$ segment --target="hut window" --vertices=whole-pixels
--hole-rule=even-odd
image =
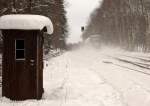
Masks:
[[[25,58],[25,51],[24,40],[15,40],[15,54],[16,60],[24,60]]]

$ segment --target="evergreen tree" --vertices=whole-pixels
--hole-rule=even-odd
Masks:
[[[49,51],[51,49],[57,49],[55,48],[65,49],[66,47],[66,43],[65,41],[67,37],[68,32],[67,29],[67,24],[66,13],[64,5],[64,0],[1,0],[0,3],[0,15],[16,13],[14,14],[37,14],[46,16],[50,18],[51,19],[54,26],[54,33],[51,35],[45,35],[45,41],[44,48]]]

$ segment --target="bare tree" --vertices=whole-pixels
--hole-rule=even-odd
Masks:
[[[104,0],[102,5],[101,5],[91,14],[91,18],[85,31],[83,35],[84,40],[85,39],[95,34],[99,34],[99,42],[105,45],[113,45],[122,47],[129,50],[138,50],[143,49],[141,50],[146,51],[149,47],[148,42],[150,41],[146,40],[150,37],[148,35],[149,25],[149,20],[148,13],[149,13],[146,7],[147,2],[144,2],[147,0]]]

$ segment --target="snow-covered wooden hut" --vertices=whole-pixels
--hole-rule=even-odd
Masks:
[[[40,99],[42,96],[44,90],[43,89],[43,35],[45,32],[49,34],[53,34],[53,27],[52,23],[50,19],[44,16],[36,15],[21,15],[17,14],[15,15],[5,15],[1,17],[0,18],[0,30],[2,31],[3,39],[3,49],[2,76],[2,95],[14,100],[35,99]]]

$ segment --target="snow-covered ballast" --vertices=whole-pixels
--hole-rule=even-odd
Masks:
[[[2,68],[2,76],[3,74],[2,81],[2,95],[13,100],[37,99],[41,99],[44,91],[43,84],[43,48],[44,36],[45,32],[49,34],[53,34],[53,27],[52,23],[50,19],[44,16],[36,15],[21,15],[17,14],[15,15],[5,15],[1,17],[0,18],[0,29],[2,33],[3,39],[3,58],[2,63],[3,61]]]
[[[52,34],[53,32],[53,26],[51,20],[47,17],[39,15],[19,15],[21,14],[17,15],[18,14],[14,15],[5,15],[1,17],[0,18],[0,29],[4,30],[7,29],[13,29],[28,30],[44,30],[42,29],[46,28],[48,34]]]

